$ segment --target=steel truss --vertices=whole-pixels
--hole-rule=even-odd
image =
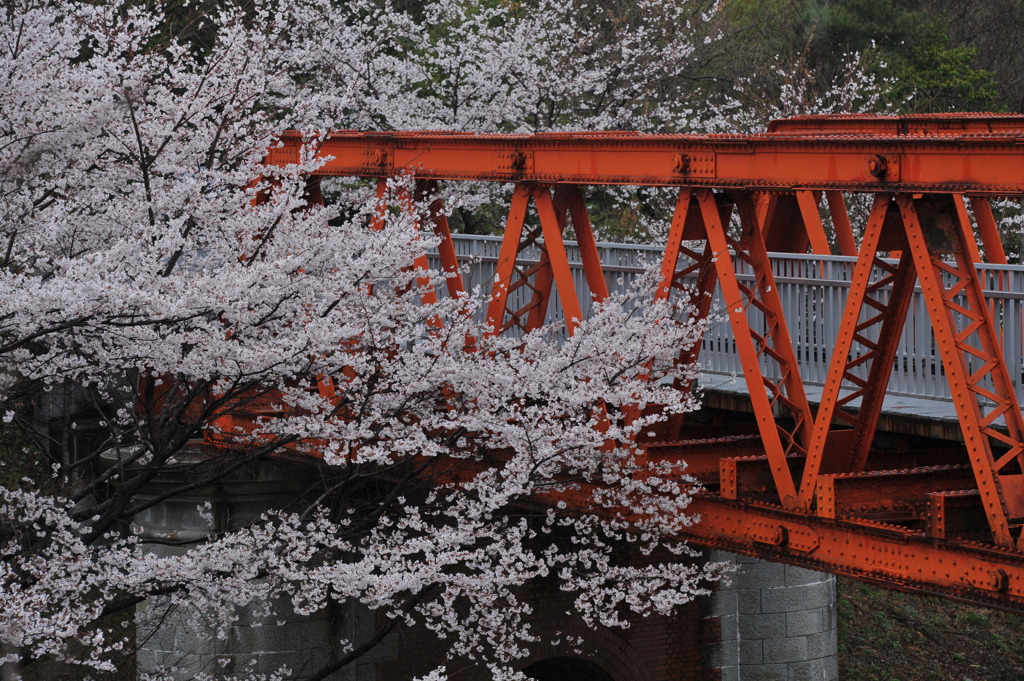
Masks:
[[[323,166],[312,178],[331,175],[376,178],[383,193],[385,179],[406,173],[416,178],[416,193],[426,197],[440,182],[493,181],[515,183],[487,317],[493,334],[536,329],[544,322],[552,293],[557,290],[569,334],[584,316],[562,239],[570,223],[580,246],[590,295],[600,300],[609,294],[586,205],[587,186],[613,184],[679,187],[655,297],[685,296],[700,317],[710,314],[711,292],[721,288],[757,424],[756,438],[689,436],[686,425],[675,421],[662,439],[646,443],[647,457],[683,457],[706,488],[691,507],[704,518],[690,532],[694,542],[884,583],[895,588],[932,592],[1024,611],[1024,418],[999,345],[998,324],[987,307],[975,265],[985,255],[990,262],[1007,262],[990,203],[993,198],[1024,196],[1024,116],[969,115],[893,117],[859,116],[805,117],[774,122],[766,134],[747,136],[667,136],[609,133],[508,136],[435,133],[334,133],[319,148]],[[915,285],[924,292],[939,354],[953,394],[965,445],[952,451],[882,451],[872,446],[899,339]],[[808,400],[768,256],[770,251],[849,255],[857,258],[821,401],[816,408]],[[459,268],[439,198],[424,216],[439,236],[442,268],[456,276]],[[873,201],[858,244],[846,204],[850,194],[869,194]],[[268,155],[268,164],[283,165],[299,161],[300,136],[286,133]],[[755,274],[748,284],[735,275],[738,261]],[[535,264],[521,263],[525,249],[540,250]],[[451,296],[463,289],[460,277],[446,280]],[[699,348],[681,351],[680,362],[696,361]],[[321,391],[333,395],[332,379],[324,378]]]

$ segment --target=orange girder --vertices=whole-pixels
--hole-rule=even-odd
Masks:
[[[777,133],[754,135],[643,135],[635,133],[592,133],[517,135],[480,135],[460,133],[376,133],[338,132],[323,141],[318,155],[325,161],[318,174],[346,176],[392,176],[406,171],[426,180],[481,180],[559,184],[620,184],[625,185],[731,187],[792,190],[801,189],[860,191],[936,191],[1003,196],[1017,194],[1024,185],[1024,165],[1020,157],[1021,133],[1004,132],[955,136],[846,135],[814,136]],[[301,135],[285,133],[268,155],[269,164],[282,165],[299,162]]]
[[[324,165],[315,174],[383,179],[400,174],[414,175],[420,196],[435,190],[439,181],[479,180],[515,183],[487,316],[492,334],[541,326],[553,288],[558,290],[570,334],[583,314],[562,238],[569,223],[578,239],[589,289],[597,299],[609,295],[585,202],[586,185],[678,186],[678,198],[666,242],[657,297],[689,296],[699,316],[710,314],[710,292],[721,287],[756,420],[757,437],[710,439],[676,420],[661,438],[645,444],[648,457],[682,457],[705,486],[692,505],[704,518],[689,531],[693,541],[887,584],[1024,611],[1024,420],[974,262],[1007,262],[989,199],[1024,196],[1024,115],[973,115],[801,117],[772,123],[767,133],[756,135],[646,135],[622,132],[509,136],[437,132],[369,133],[341,131],[326,136],[318,151]],[[922,290],[963,433],[964,446],[894,453],[876,450],[873,441],[899,337],[915,285]],[[821,400],[816,410],[808,401],[768,256],[770,251],[858,256]],[[435,226],[443,269],[454,274],[459,269],[439,198],[422,218]],[[268,154],[268,165],[298,162],[301,136],[286,132]],[[874,202],[857,243],[846,198],[853,193],[870,194]],[[510,293],[524,286],[532,292],[522,308],[510,309]],[[517,260],[526,247],[540,248],[539,260],[527,268]],[[733,266],[739,260],[753,272],[753,282],[739,281]],[[461,278],[447,279],[451,296],[462,290]],[[680,352],[680,361],[694,361],[699,347]],[[689,274],[697,279],[694,289],[681,286]],[[749,309],[762,321],[752,326]]]

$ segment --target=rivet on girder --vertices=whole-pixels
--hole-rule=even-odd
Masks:
[[[810,509],[808,501],[797,495],[787,495],[783,501],[783,507],[790,510],[793,510],[805,513],[809,512]]]
[[[1009,579],[1008,574],[1003,570],[998,568],[990,571],[986,574],[981,575],[976,578],[968,577],[967,581],[978,588],[996,592],[1001,592],[1006,590],[1009,585]]]
[[[887,158],[877,154],[868,158],[868,168],[871,175],[880,180],[886,177],[889,171]]]
[[[766,544],[773,546],[783,546],[787,543],[788,535],[787,527],[780,525],[769,525],[756,528],[749,536],[756,542]]]
[[[995,591],[1004,591],[1008,585],[1008,575],[1003,569],[993,569],[989,575],[989,587]]]

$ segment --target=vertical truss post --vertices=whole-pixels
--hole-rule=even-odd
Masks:
[[[691,319],[702,322],[707,319],[710,312],[716,281],[716,273],[711,248],[707,241],[707,233],[701,218],[700,208],[692,189],[684,186],[679,191],[661,266],[659,284],[655,292],[655,300],[668,300],[675,289],[685,297]],[[676,360],[677,366],[686,366],[697,362],[702,344],[698,342],[681,350]],[[671,440],[679,431],[684,419],[684,415],[672,415],[663,427]],[[732,212],[732,202],[718,205],[720,222],[728,225]],[[677,378],[674,384],[675,389],[688,392],[694,390],[693,382]],[[685,241],[704,241],[704,247],[700,253],[684,245]],[[680,268],[679,261],[681,256],[687,258],[688,264]],[[686,281],[693,275],[695,281],[691,284]]]
[[[386,200],[388,183],[386,177],[379,177],[376,183],[376,200],[373,213],[371,217],[370,226],[372,230],[378,231],[384,229],[387,210]]]
[[[554,270],[551,263],[549,252],[545,244],[540,247],[538,262],[530,271],[534,273],[532,283],[526,281],[526,285],[532,289],[531,301],[525,306],[528,310],[526,330],[532,330],[540,328],[546,320],[550,296],[554,283]],[[559,232],[565,229],[566,211],[564,206],[556,206],[554,212]],[[537,195],[534,191],[535,204],[537,200]],[[524,278],[530,275],[523,274]]]
[[[416,218],[418,226],[426,216],[436,233],[440,238],[439,249],[443,269],[450,275],[446,278],[446,285],[450,295],[454,297],[465,293],[448,222],[443,213],[443,202],[437,195],[432,201],[425,216],[417,213]],[[398,207],[405,212],[411,212],[417,209],[417,204],[438,191],[436,181],[417,180],[411,192],[404,188],[397,190]],[[388,178],[382,177],[376,180],[376,201],[369,225],[370,229],[377,231],[385,229],[387,210]],[[336,408],[339,400],[334,377],[322,375],[317,377],[317,389],[321,396],[330,400]],[[437,302],[437,294],[429,277],[419,276],[416,283],[421,290],[420,299],[426,306]],[[319,176],[309,176],[306,194],[309,205],[324,205]],[[422,272],[429,271],[429,262],[425,252],[415,258],[412,267]],[[427,326],[435,332],[443,326],[442,318],[433,315],[427,321]]]
[[[749,192],[739,192],[739,205],[743,236],[740,241],[730,239],[712,190],[698,189],[696,195],[714,259],[719,281],[732,326],[748,389],[779,500],[788,508],[804,508],[805,502],[798,497],[787,457],[804,455],[803,442],[811,421],[810,409],[806,399],[767,255],[755,206]],[[754,271],[755,282],[750,286],[742,285],[735,272],[730,247],[735,250],[735,257],[748,263]],[[776,402],[785,406],[794,420],[793,429],[786,429],[776,423],[773,408]],[[765,316],[765,333],[755,332],[748,323],[747,306],[755,307]],[[764,376],[759,361],[762,354],[775,361],[782,378],[777,382]]]
[[[831,255],[831,250],[819,207],[821,192],[816,190],[796,189],[787,191],[756,192],[752,198],[754,205],[753,213],[760,227],[767,250],[791,253],[805,253],[809,248],[812,253],[824,256]]]
[[[423,217],[419,212],[416,204],[419,198],[416,185],[411,191],[407,186],[398,186],[396,193],[398,207],[401,212],[412,215],[417,228],[417,232],[414,238],[419,239],[418,229],[422,226]],[[437,293],[434,288],[432,280],[427,276],[423,275],[416,278],[416,284],[420,292],[420,300],[425,305],[430,305],[437,302]],[[429,262],[425,251],[414,259],[412,268],[424,273],[429,271]],[[439,329],[443,325],[441,318],[434,316],[427,321],[428,326],[434,329]],[[383,228],[383,212],[380,221],[375,228],[379,229]],[[381,201],[381,184],[378,182],[378,201]]]
[[[580,253],[591,297],[596,302],[604,301],[608,297],[609,293],[600,256],[582,191],[578,185],[559,185],[555,191],[557,202],[565,205],[568,210]]]
[[[969,200],[977,222],[980,236],[984,247],[987,261],[994,264],[1007,264],[1007,258],[992,210],[989,198],[985,196],[968,196]]]
[[[963,231],[963,242],[968,256],[972,262],[979,263],[984,262],[981,254],[973,231],[971,222],[965,204],[965,198],[963,194],[953,194],[954,204],[958,219],[957,221]]]
[[[582,320],[582,313],[563,239],[567,210],[572,209],[572,201],[560,200],[558,208],[552,197],[552,191],[549,186],[520,184],[515,189],[500,253],[494,288],[488,310],[488,318],[492,334],[500,334],[515,325],[526,332],[539,328],[543,324],[552,285],[557,286],[563,309],[567,331],[571,335]],[[533,292],[529,302],[514,311],[508,308],[508,295],[524,285]],[[540,251],[538,261],[523,271],[517,267],[518,254],[531,245],[537,245]],[[540,227],[528,231],[523,239],[525,219],[531,197],[536,204]]]
[[[809,227],[804,219],[802,208],[798,199],[798,192],[793,190],[785,191],[764,191],[750,197],[754,207],[752,213],[759,227],[761,238],[769,251],[792,253],[805,253],[812,242],[811,233],[814,227]]]
[[[807,190],[797,190],[795,193],[797,202],[810,245],[812,254],[827,256],[832,253],[827,238],[819,209],[819,192]]]
[[[707,319],[711,308],[716,280],[713,252],[707,241],[707,232],[701,217],[701,210],[693,189],[684,186],[679,192],[661,267],[659,284],[655,294],[655,300],[667,300],[674,289],[680,291],[686,298],[685,302],[691,307],[692,318],[701,321]],[[699,342],[689,348],[682,350],[677,361],[681,366],[697,361],[701,346]],[[727,226],[731,218],[733,207],[731,201],[717,204],[720,223]],[[685,247],[684,241],[699,241],[705,244],[701,252]],[[687,266],[679,268],[679,256],[684,256],[690,261]],[[686,280],[692,276],[696,277],[693,285],[687,284]],[[676,386],[688,390],[691,386]]]
[[[416,192],[417,200],[424,200],[429,197],[433,197],[429,205],[427,218],[432,226],[434,233],[439,237],[438,251],[443,271],[446,275],[445,283],[450,297],[455,298],[466,293],[448,220],[444,210],[444,204],[439,192],[437,180],[422,180],[417,182]]]
[[[565,329],[571,336],[583,320],[583,311],[580,306],[580,300],[572,280],[572,272],[565,249],[565,243],[562,239],[562,232],[565,228],[565,211],[556,209],[555,204],[551,197],[551,189],[545,186],[536,186],[534,190],[534,199],[541,222],[541,231],[544,236],[542,260],[547,260],[547,267],[537,274],[539,279],[542,274],[548,283],[546,289],[538,289],[537,293],[544,297],[544,302],[535,310],[547,305],[547,299],[551,293],[550,280],[554,280],[565,318]],[[544,324],[544,317],[540,316],[537,327],[530,325],[529,329],[535,329]]]
[[[842,192],[834,190],[824,192],[831,216],[837,244],[840,255],[853,257],[858,255],[857,248],[848,212]]]
[[[544,238],[543,250],[547,255],[552,273],[562,305],[567,331],[572,336],[583,317],[563,239],[563,232],[565,225],[565,212],[556,210],[550,189],[546,187],[539,187],[535,189],[534,195]]]
[[[311,207],[318,206],[320,207],[324,206],[324,200],[321,188],[321,180],[320,176],[311,175],[306,178],[305,195],[307,206]]]
[[[508,297],[512,290],[513,278],[516,268],[516,260],[521,247],[521,240],[531,192],[528,185],[518,184],[514,190],[498,259],[494,284],[487,312],[487,318],[491,335],[499,335],[513,325],[519,325],[519,320],[516,316],[507,326],[504,321]]]
[[[308,207],[322,207],[325,205],[321,187],[321,178],[318,176],[308,176],[306,182],[306,189],[305,196]],[[333,378],[325,374],[316,375],[316,389],[320,396],[330,402],[332,406],[337,407],[339,400]]]
[[[655,294],[655,300],[668,300],[673,288],[683,288],[682,276],[677,274],[678,260],[680,255],[685,249],[682,243],[685,237],[685,227],[693,199],[693,189],[683,186],[679,191],[661,265],[659,285]]]
[[[801,495],[808,497],[814,494],[820,472],[858,472],[863,471],[878,421],[916,279],[915,264],[909,253],[904,253],[897,266],[885,261],[879,256],[901,238],[895,221],[898,214],[891,194],[877,194],[866,225],[858,259],[851,278],[849,295],[845,306],[808,448],[807,459],[801,483]],[[834,416],[854,426],[847,438],[832,430]],[[856,414],[843,409],[858,400],[860,404]],[[864,349],[858,355],[852,355],[854,342]],[[854,388],[841,397],[844,382]],[[867,377],[857,372],[867,367]],[[880,272],[882,276],[872,279],[873,272]]]
[[[1014,548],[1012,523],[1024,516],[1024,477],[1020,472],[1024,443],[1024,422],[975,266],[968,255],[963,227],[952,195],[915,199],[910,195],[901,195],[897,199],[905,227],[908,243],[918,269],[922,288],[985,512],[996,544],[1009,549]],[[1001,416],[1005,419],[1006,434],[994,426]],[[993,444],[1006,449],[997,455]]]

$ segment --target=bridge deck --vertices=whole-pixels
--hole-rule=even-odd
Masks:
[[[954,441],[963,441],[963,435],[954,404],[950,398],[928,398],[889,393],[884,399],[878,429],[885,432]],[[704,396],[704,404],[709,407],[723,410],[752,413],[746,387],[742,380],[730,375],[705,371],[700,374],[699,383]],[[816,407],[820,404],[823,387],[819,385],[807,385],[807,400]],[[1005,429],[1004,419],[998,419],[995,426]]]

